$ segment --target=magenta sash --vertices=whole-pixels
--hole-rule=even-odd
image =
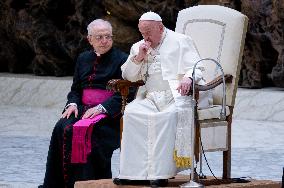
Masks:
[[[71,163],[86,163],[88,154],[91,152],[91,138],[93,127],[94,125],[102,119],[107,117],[107,115],[105,114],[98,114],[98,115],[92,118],[82,119],[76,122],[73,126],[72,146],[71,157]],[[103,102],[113,95],[112,91],[103,90],[99,89],[83,89],[82,101],[84,105],[88,105],[95,106],[102,103]]]
[[[95,106],[105,101],[114,94],[113,93],[112,91],[111,91],[99,89],[94,89],[86,88],[88,89],[84,89],[82,95],[82,101],[84,105],[88,105]]]

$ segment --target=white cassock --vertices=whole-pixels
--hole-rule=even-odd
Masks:
[[[136,43],[132,46],[129,58],[122,67],[122,72],[123,78],[131,81],[135,81],[143,79],[146,80],[145,85],[139,88],[136,99],[127,105],[123,117],[123,128],[120,159],[120,170],[118,179],[140,180],[168,179],[176,175],[177,171],[176,163],[174,159],[174,153],[178,147],[183,149],[177,151],[179,156],[189,155],[191,145],[178,140],[176,134],[190,141],[190,136],[192,113],[191,100],[191,96],[181,96],[176,90],[180,80],[184,77],[192,77],[192,70],[194,65],[200,58],[192,40],[188,36],[176,33],[168,29],[165,29],[161,44],[156,49],[152,49],[144,62],[138,65],[133,62],[133,57],[138,54],[139,45],[144,42],[143,40]],[[195,72],[195,79],[199,84],[203,84],[202,75],[202,66],[198,66]]]

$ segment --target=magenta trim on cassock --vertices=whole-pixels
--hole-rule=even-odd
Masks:
[[[93,127],[94,125],[102,119],[107,117],[107,115],[105,114],[98,114],[98,115],[92,118],[82,119],[76,122],[73,126],[72,146],[71,157],[71,163],[86,163],[88,154],[91,152],[91,138]],[[88,105],[95,106],[102,103],[113,95],[113,92],[105,90],[97,89],[84,89],[83,92],[82,100],[84,105]]]

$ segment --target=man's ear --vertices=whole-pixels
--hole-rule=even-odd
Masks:
[[[160,22],[159,27],[161,32],[163,33],[164,29],[164,25],[161,23]]]
[[[91,42],[91,38],[88,34],[87,39],[88,41],[92,46]]]

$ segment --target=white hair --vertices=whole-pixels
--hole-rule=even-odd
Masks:
[[[102,26],[106,26],[109,27],[109,28],[112,33],[112,26],[110,22],[102,19],[95,19],[97,20],[93,20],[87,27],[88,35],[92,35],[93,33],[94,28]]]

